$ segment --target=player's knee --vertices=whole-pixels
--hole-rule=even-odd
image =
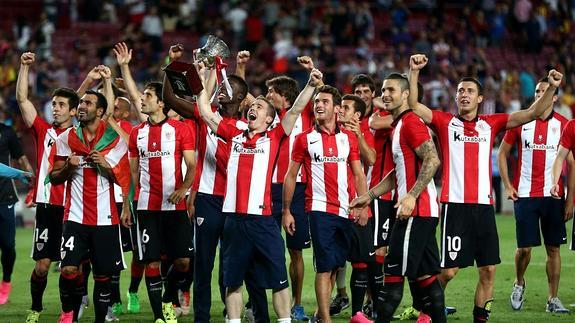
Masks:
[[[158,260],[158,262],[151,262],[146,264],[146,269],[159,269],[161,264]]]
[[[546,247],[547,256],[550,258],[557,257],[560,255],[560,247],[558,246],[548,245],[544,246]]]
[[[303,262],[302,252],[301,250],[293,249],[288,249],[291,261],[292,262]]]
[[[518,248],[516,252],[518,256],[518,257],[522,258],[530,256],[531,252],[531,248],[530,247],[528,248]]]
[[[50,260],[46,261],[43,259],[38,261],[37,261],[34,269],[37,276],[42,277],[46,276],[48,274],[50,266]]]
[[[440,278],[443,282],[448,282],[453,279],[456,275],[458,271],[458,269],[454,268],[447,268],[449,269],[444,269],[441,271]]]
[[[61,268],[61,273],[64,275],[68,276],[77,275],[78,273],[78,267],[74,266],[65,266]]]
[[[175,269],[178,271],[187,271],[189,267],[190,261],[190,259],[188,258],[179,258],[175,260],[173,264]]]
[[[479,267],[479,277],[481,282],[493,282],[495,276],[496,268],[494,265],[491,265],[487,266]]]

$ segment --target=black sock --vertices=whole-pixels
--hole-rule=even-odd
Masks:
[[[15,249],[11,248],[13,249],[4,249],[2,252],[1,256],[0,261],[2,265],[3,273],[3,281],[5,282],[9,282],[11,281],[11,277],[13,270],[16,257],[16,253]]]
[[[93,295],[95,314],[95,323],[101,323],[105,322],[105,318],[107,314],[108,308],[111,304],[111,288],[110,283],[111,279],[107,276],[100,276],[94,275],[94,286]]]
[[[42,301],[44,292],[46,288],[47,284],[47,275],[43,276],[38,276],[34,269],[31,274],[30,285],[30,289],[31,293],[32,303],[31,309],[40,313],[43,309]]]
[[[145,267],[144,265],[134,260],[132,260],[131,267],[131,278],[129,288],[129,293],[137,293],[144,273]]]
[[[74,322],[78,321],[78,317],[80,308],[82,305],[82,300],[84,295],[87,295],[87,284],[84,279],[86,279],[84,275],[78,275],[78,277],[75,282],[75,285],[73,293],[73,297],[74,309],[73,320]]]
[[[86,260],[86,261],[82,263],[82,272],[84,288],[84,295],[88,295],[88,286],[89,278],[91,271],[92,267],[91,266],[90,260]]]
[[[491,305],[493,300],[488,300],[485,304],[483,308],[476,306],[474,306],[473,313],[474,319],[474,323],[479,323],[488,322],[491,311]]]
[[[150,305],[154,314],[154,319],[163,319],[162,306],[162,288],[163,290],[162,281],[162,277],[161,279],[159,268],[146,268],[146,279],[145,279]]]
[[[425,314],[429,315],[434,323],[442,323],[446,322],[445,306],[444,297],[444,292],[439,282],[436,278],[436,276],[434,276],[418,282],[419,293],[421,296],[421,300],[422,310]]]
[[[384,286],[381,290],[378,296],[377,309],[377,323],[386,323],[391,321],[394,313],[401,301],[403,294],[403,284],[404,278],[400,276],[386,276],[384,279]]]
[[[383,263],[376,262],[372,262],[368,264],[369,287],[372,297],[373,307],[375,308],[377,305],[377,301],[380,290],[383,288]]]
[[[111,304],[121,303],[120,290],[120,272],[119,272],[112,274],[110,278],[111,298]]]
[[[191,259],[188,271],[186,273],[186,278],[184,282],[182,283],[180,287],[183,292],[190,292],[191,286],[193,282],[194,269],[192,260]]]
[[[353,267],[350,279],[350,285],[352,305],[352,314],[362,310],[364,300],[368,285],[368,274],[367,265],[362,263],[363,264],[352,264],[352,268]],[[358,265],[365,265],[367,266],[358,267]]]
[[[59,286],[60,296],[62,307],[62,311],[67,313],[74,310],[74,303],[75,305],[74,296],[74,291],[78,274],[74,274],[68,275],[62,272],[59,279]]]
[[[178,297],[177,292],[179,288],[187,279],[187,275],[188,275],[187,271],[181,271],[177,270],[173,265],[168,274],[165,286],[166,286],[165,291],[163,297],[163,302],[167,304],[169,302],[174,304],[179,305],[179,301]]]
[[[412,299],[412,307],[415,309],[419,311],[423,311],[423,306],[421,302],[421,297],[422,297],[420,289],[419,290],[417,281],[409,281],[410,293],[411,291]]]

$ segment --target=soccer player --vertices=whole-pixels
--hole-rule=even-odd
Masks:
[[[177,293],[180,282],[185,281],[188,277],[189,262],[193,251],[193,229],[187,215],[185,195],[193,182],[195,170],[195,131],[184,123],[167,117],[165,105],[161,98],[162,82],[152,82],[146,85],[141,99],[142,113],[148,115],[148,120],[135,127],[130,134],[129,143],[129,154],[132,176],[135,180],[135,186],[139,188],[137,202],[137,223],[139,236],[138,240],[140,259],[146,263],[145,273],[149,299],[156,322],[178,322],[171,302],[177,298]],[[169,259],[173,259],[173,263],[168,272],[165,291],[162,297],[162,279],[160,273],[161,254],[166,254]],[[182,159],[185,160],[187,168],[185,174],[181,171]]]
[[[226,214],[222,212],[223,206],[223,199],[226,187],[227,161],[229,157],[229,149],[228,144],[218,136],[201,118],[197,104],[175,96],[169,82],[164,78],[163,95],[164,102],[184,118],[190,118],[198,124],[198,160],[194,182],[188,203],[191,219],[193,219],[195,231],[195,251],[193,296],[194,322],[210,322],[212,272],[215,259],[217,246],[222,241],[225,218]],[[222,118],[224,122],[233,124],[243,128],[246,124],[238,120],[240,106],[248,92],[248,84],[241,78],[234,75],[229,75],[228,80],[232,88],[231,98],[222,83],[216,96],[217,106],[211,106]],[[220,252],[219,280],[221,300],[225,303],[225,288],[223,284],[223,269],[222,252]],[[183,53],[182,45],[175,45],[170,48],[170,58],[177,61]],[[267,305],[264,313],[253,312],[255,316],[267,317]],[[246,284],[248,293],[252,292],[249,280]]]
[[[27,127],[31,128],[35,142],[37,159],[37,173],[33,200],[36,204],[36,210],[33,251],[32,256],[36,263],[30,278],[30,290],[32,298],[32,304],[27,317],[27,322],[31,323],[38,322],[40,313],[43,309],[42,302],[43,296],[47,283],[47,277],[51,262],[60,260],[60,248],[64,210],[64,185],[54,185],[50,183],[43,184],[53,161],[53,150],[58,135],[72,126],[73,118],[76,114],[79,98],[74,90],[67,88],[59,88],[54,91],[52,97],[52,110],[54,121],[52,125],[48,124],[45,120],[39,117],[36,109],[28,97],[29,79],[29,67],[35,60],[35,53],[27,52],[21,55],[21,64],[18,78],[16,95],[23,119]]]
[[[549,72],[550,85],[541,97],[533,103],[529,109],[517,111],[510,114],[478,115],[478,108],[483,99],[482,86],[478,80],[469,77],[461,79],[457,87],[456,102],[459,111],[457,115],[437,110],[432,110],[417,101],[417,83],[419,72],[427,63],[426,55],[412,55],[410,59],[410,90],[409,104],[412,109],[425,123],[430,125],[438,137],[443,157],[443,184],[440,200],[443,204],[442,213],[442,270],[440,280],[444,288],[450,280],[454,278],[460,268],[471,266],[476,262],[479,279],[476,289],[473,316],[476,323],[488,320],[492,301],[496,264],[500,263],[499,244],[494,212],[491,179],[491,154],[494,137],[503,130],[520,126],[538,118],[551,103],[553,94],[563,75],[554,70]]]
[[[410,109],[407,101],[410,94],[408,80],[400,74],[392,73],[383,81],[382,96],[386,111],[390,112],[394,120],[391,148],[395,170],[385,176],[380,183],[351,203],[350,208],[364,207],[377,197],[396,187],[398,196],[397,209],[397,218],[392,230],[389,245],[389,251],[384,265],[385,283],[378,296],[378,300],[376,304],[377,322],[390,322],[397,307],[402,300],[404,277],[407,277],[416,288],[412,292],[414,298],[425,299],[424,308],[434,322],[446,322],[444,308],[444,297],[442,288],[436,278],[439,271],[439,255],[435,235],[439,214],[436,200],[437,196],[433,177],[440,163],[436,150],[427,127]]]
[[[311,239],[309,235],[309,222],[304,208],[305,188],[306,179],[300,171],[297,178],[297,182],[293,201],[291,205],[292,214],[297,218],[297,225],[296,234],[286,236],[286,244],[290,256],[289,271],[292,293],[293,305],[291,311],[291,315],[294,320],[308,320],[309,318],[305,313],[301,297],[303,288],[304,270],[303,249],[311,248]],[[311,127],[313,118],[312,112],[306,103],[306,108],[298,118],[288,139],[281,141],[279,152],[272,179],[272,214],[281,228],[282,210],[282,200],[283,182],[289,163],[294,141],[297,135]],[[292,106],[299,92],[297,81],[287,76],[279,76],[266,81],[267,91],[266,97],[275,107],[281,121]]]
[[[574,181],[569,182],[566,200],[564,198],[564,182],[559,180],[559,200],[551,196],[553,162],[556,158],[561,134],[568,120],[553,110],[553,103],[557,101],[557,87],[552,102],[538,119],[516,128],[507,131],[500,146],[498,158],[500,172],[507,198],[514,201],[516,228],[517,248],[515,256],[516,277],[510,298],[511,307],[515,310],[519,310],[523,307],[526,283],[524,278],[527,267],[530,261],[532,247],[541,245],[540,231],[543,235],[547,257],[547,270],[549,294],[546,308],[547,312],[562,313],[570,313],[568,309],[563,306],[557,295],[559,284],[561,266],[560,245],[567,242],[565,223],[573,215]],[[516,143],[519,153],[513,185],[509,178],[507,160],[512,148]],[[539,99],[550,85],[547,76],[538,82],[535,91],[535,100]],[[569,160],[569,172],[572,173],[575,162],[570,156]]]
[[[306,211],[309,217],[316,271],[315,284],[319,318],[326,322],[331,322],[329,310],[329,300],[332,288],[331,279],[332,273],[345,264],[350,252],[352,223],[347,210],[350,200],[355,196],[355,192],[362,194],[368,189],[361,164],[357,139],[353,133],[340,127],[336,121],[341,105],[341,96],[338,90],[333,87],[324,85],[318,88],[314,100],[315,125],[297,137],[292,152],[292,159],[284,181],[283,204],[283,227],[288,234],[293,235],[297,229],[290,209],[298,172],[303,165],[305,174],[308,178],[306,189]],[[353,212],[354,219],[361,225],[367,224],[367,211]]]
[[[353,225],[353,236],[350,257],[350,261],[352,265],[352,272],[350,280],[350,286],[352,302],[352,315],[362,311],[363,303],[369,284],[369,291],[371,295],[377,295],[377,279],[380,279],[379,284],[383,285],[383,272],[369,271],[368,268],[374,264],[376,260],[374,246],[374,222],[370,212],[368,222],[365,226]],[[376,160],[376,154],[374,138],[367,122],[360,122],[365,117],[366,109],[366,104],[359,96],[347,94],[342,97],[341,108],[338,117],[338,121],[341,127],[348,130],[354,134],[357,140],[360,156],[365,173],[367,169],[373,166]],[[336,305],[337,296],[330,306],[330,315],[331,313],[332,305]],[[341,271],[340,269],[337,275],[340,275]]]
[[[80,126],[66,130],[56,140],[57,150],[53,169],[49,177],[54,184],[67,182],[64,209],[64,224],[61,243],[62,265],[60,280],[60,296],[63,307],[59,322],[66,323],[72,322],[73,311],[81,295],[77,295],[78,277],[78,267],[82,259],[89,253],[93,268],[94,286],[95,322],[104,322],[110,301],[110,278],[111,274],[123,269],[124,264],[119,227],[120,217],[115,206],[113,182],[121,185],[124,196],[128,194],[130,178],[127,154],[127,145],[112,128],[99,118],[104,115],[108,105],[105,96],[97,92],[89,90],[80,99],[77,116]],[[129,215],[129,206],[126,198],[122,211],[123,218]],[[108,73],[103,82],[110,82]]]

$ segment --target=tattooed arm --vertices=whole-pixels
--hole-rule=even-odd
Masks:
[[[397,217],[401,219],[409,218],[415,206],[416,201],[420,194],[427,186],[433,177],[440,164],[440,163],[435,146],[432,140],[428,140],[417,147],[415,151],[418,157],[423,161],[415,184],[408,193],[397,202],[396,207],[398,208],[397,213]]]

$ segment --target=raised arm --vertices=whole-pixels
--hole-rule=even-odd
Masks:
[[[427,64],[428,60],[426,56],[421,54],[417,54],[410,57],[409,87],[409,93],[408,102],[410,107],[426,124],[430,124],[432,120],[432,110],[422,103],[418,102],[418,79],[420,70]]]
[[[303,111],[305,107],[311,98],[316,88],[321,82],[323,75],[319,70],[313,69],[310,74],[309,79],[304,89],[300,93],[292,106],[287,112],[281,122],[285,132],[288,136],[290,134],[297,119]]]
[[[82,97],[85,93],[91,87],[94,82],[101,79],[101,76],[98,71],[98,65],[90,70],[80,86],[76,91],[79,97]]]
[[[126,133],[119,125],[112,115],[114,110],[115,103],[115,99],[114,92],[112,86],[111,73],[110,69],[106,66],[102,65],[100,69],[100,73],[102,77],[103,81],[103,94],[106,98],[108,105],[106,112],[102,118],[102,120],[107,121],[114,130],[121,136],[123,140],[127,143],[129,142],[129,133]]]
[[[222,117],[214,113],[211,108],[210,104],[208,100],[207,95],[204,88],[198,96],[198,106],[201,117],[211,130],[215,133],[217,133],[218,126],[222,119]]]
[[[522,125],[538,118],[543,114],[545,110],[553,104],[553,97],[556,89],[560,86],[563,76],[563,75],[554,69],[549,71],[548,77],[549,85],[541,97],[534,102],[528,109],[516,111],[510,114],[506,127],[508,129],[510,129]]]
[[[383,116],[378,112],[375,112],[370,116],[369,123],[370,128],[376,130],[391,129],[392,127],[393,119],[391,115],[392,114],[390,114]]]
[[[117,62],[120,68],[120,70],[124,83],[124,85],[128,93],[130,100],[132,103],[139,121],[142,122],[146,121],[148,117],[141,112],[141,94],[137,87],[136,83],[133,78],[130,70],[129,66],[132,56],[132,49],[128,49],[126,43],[122,42],[116,44],[113,50],[116,56]]]
[[[436,172],[440,164],[440,163],[435,146],[432,140],[428,140],[417,147],[415,150],[416,155],[423,161],[416,181],[414,185],[409,192],[398,201],[396,205],[398,207],[397,216],[400,219],[405,219],[410,217],[416,204],[416,200],[432,179]]]
[[[17,81],[17,85],[16,96],[19,107],[24,121],[27,127],[31,127],[37,115],[36,109],[31,101],[30,101],[28,96],[29,84],[28,80],[29,76],[29,68],[31,64],[35,61],[35,54],[30,52],[26,52],[21,55],[21,63]]]
[[[502,141],[499,148],[498,159],[498,164],[501,178],[504,185],[506,194],[508,199],[515,201],[518,199],[518,194],[511,182],[509,176],[507,160],[510,154],[512,147],[513,146],[504,141]]]

